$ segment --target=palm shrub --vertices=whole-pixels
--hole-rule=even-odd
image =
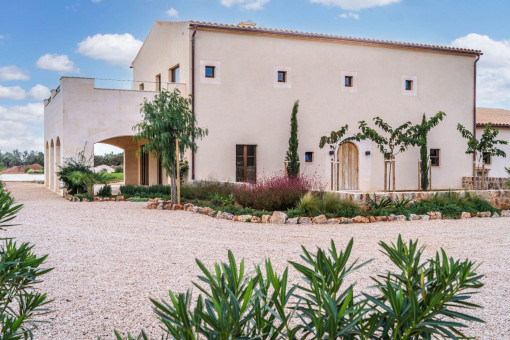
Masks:
[[[88,174],[92,174],[93,172],[91,165],[93,162],[93,156],[88,158],[85,156],[86,152],[86,144],[83,149],[74,157],[71,157],[64,159],[63,165],[60,167],[56,174],[58,178],[62,183],[63,187],[67,190],[69,194],[74,195],[74,194],[87,192],[87,188],[86,183],[76,180],[76,174],[73,175],[73,173],[78,172]]]
[[[0,247],[0,308],[2,312],[0,316],[0,338],[12,340],[33,338],[33,331],[41,321],[40,317],[48,312],[46,306],[49,302],[45,293],[41,293],[36,290],[36,285],[41,282],[39,277],[53,270],[41,268],[48,255],[38,257],[32,252],[33,247],[28,243],[19,244],[11,239],[3,239],[3,243]],[[14,199],[7,193],[0,193],[0,230],[13,225],[11,223],[23,205],[14,205]]]
[[[383,255],[395,265],[395,270],[374,277],[373,295],[364,292],[356,295],[353,284],[347,285],[346,280],[349,275],[370,262],[359,263],[350,259],[353,243],[352,238],[344,251],[338,251],[333,240],[328,250],[318,248],[314,253],[302,246],[301,261],[289,263],[303,278],[298,284],[291,284],[288,279],[289,271],[288,267],[280,274],[275,271],[270,260],[266,259],[263,266],[256,265],[253,271],[248,272],[243,260],[237,261],[232,252],[228,250],[228,261],[215,264],[211,271],[199,260],[195,260],[202,273],[194,284],[199,292],[195,305],[191,292],[179,293],[169,291],[168,299],[159,300],[151,299],[155,313],[161,322],[164,335],[172,339],[307,339],[378,340],[401,339],[452,339],[465,338],[466,322],[484,322],[467,312],[480,307],[469,300],[484,285],[481,281],[483,276],[476,273],[478,266],[467,259],[462,261],[449,258],[442,248],[433,258],[422,261],[423,247],[419,248],[417,241],[403,242],[399,235],[397,242],[389,244],[380,241]],[[148,339],[143,331],[137,339]],[[123,339],[120,333],[116,332],[117,339]],[[128,335],[128,339],[136,339]]]

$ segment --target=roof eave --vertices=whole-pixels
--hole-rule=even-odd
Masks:
[[[223,25],[190,21],[190,27],[194,27],[215,30],[221,30],[261,34],[268,34],[293,37],[314,39],[322,39],[336,41],[343,41],[347,42],[365,44],[413,49],[418,49],[439,52],[478,56],[484,55],[480,50],[470,50],[451,47],[398,42],[358,38],[321,34],[309,33],[293,31],[275,30],[262,28],[239,27],[235,26]]]

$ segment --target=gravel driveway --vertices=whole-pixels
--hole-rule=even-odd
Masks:
[[[430,255],[441,247],[451,256],[483,262],[479,270],[486,275],[485,286],[475,300],[487,308],[476,313],[488,323],[474,326],[471,333],[481,339],[510,339],[510,218],[376,223],[364,225],[304,225],[282,226],[238,223],[180,211],[145,210],[142,203],[120,202],[71,203],[45,189],[42,185],[27,183],[8,183],[8,187],[17,200],[25,205],[17,219],[21,225],[8,229],[7,234],[21,241],[29,241],[36,244],[35,251],[40,254],[50,254],[46,264],[56,268],[46,276],[40,286],[54,301],[51,306],[54,312],[48,316],[50,323],[44,325],[35,333],[37,339],[113,339],[113,329],[136,332],[143,327],[152,337],[160,334],[158,320],[153,316],[149,297],[164,298],[170,289],[180,292],[192,287],[191,282],[199,272],[194,259],[199,258],[207,265],[226,258],[227,249],[231,249],[239,258],[244,257],[248,263],[261,263],[265,257],[270,257],[278,270],[282,270],[288,260],[299,260],[300,245],[312,248],[316,246],[327,247],[331,238],[342,248],[352,236],[355,240],[353,258],[364,260],[375,258],[373,262],[350,277],[360,289],[372,284],[368,277],[390,268],[387,260],[381,256],[377,243],[381,240],[394,242],[400,232],[405,239],[414,238],[427,245],[425,255]],[[295,281],[297,274],[291,270],[291,276]]]

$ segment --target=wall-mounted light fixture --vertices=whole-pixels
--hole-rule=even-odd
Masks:
[[[365,151],[365,155],[368,156],[370,156],[371,152],[369,151]]]
[[[334,155],[334,151],[330,150],[332,151],[329,151],[329,155],[332,156]]]

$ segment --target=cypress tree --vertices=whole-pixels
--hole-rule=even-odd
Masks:
[[[428,190],[429,184],[429,178],[428,174],[429,166],[428,150],[427,137],[428,133],[427,126],[427,121],[424,113],[421,125],[420,134],[421,141],[420,146],[420,166],[421,186],[421,190]]]
[[[298,177],[299,173],[300,163],[299,159],[298,148],[299,141],[298,140],[298,127],[297,116],[299,104],[298,99],[294,104],[291,116],[290,132],[289,145],[286,155],[285,159],[287,163],[287,173],[290,178]]]

